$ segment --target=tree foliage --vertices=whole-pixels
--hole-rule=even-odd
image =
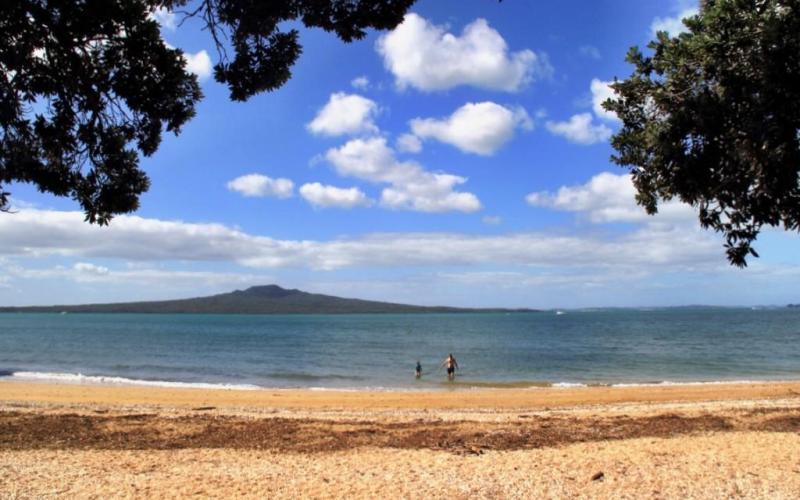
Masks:
[[[698,15],[684,21],[689,31],[674,38],[662,32],[648,46],[653,52],[646,56],[635,47],[628,52],[627,60],[636,67],[630,77],[612,85],[617,95],[603,105],[620,117],[623,126],[612,139],[615,162],[630,169],[637,192],[637,200],[650,214],[656,213],[659,201],[676,198],[697,207],[701,226],[723,233],[728,260],[734,265],[745,266],[749,255],[758,256],[751,246],[764,226],[780,226],[790,231],[800,228],[800,187],[797,180],[800,167],[800,3],[796,0],[705,0]]]
[[[2,185],[14,182],[32,183],[42,191],[75,199],[83,207],[88,221],[105,224],[115,215],[136,210],[140,194],[148,189],[149,181],[139,165],[139,155],[150,156],[158,149],[163,132],[179,133],[183,125],[195,115],[195,106],[202,97],[197,78],[186,70],[182,52],[164,43],[152,14],[158,7],[173,10],[180,16],[202,18],[220,56],[214,68],[215,79],[228,86],[232,100],[243,101],[258,93],[277,89],[291,77],[291,68],[302,52],[297,29],[282,30],[282,25],[294,20],[332,32],[345,42],[365,37],[367,28],[390,29],[400,23],[413,0],[157,0],[4,0],[0,13],[0,208],[7,211],[10,201]]]

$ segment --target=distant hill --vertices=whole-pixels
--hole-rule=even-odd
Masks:
[[[60,312],[83,313],[198,313],[221,314],[346,314],[369,313],[436,313],[449,312],[453,313],[476,312],[529,312],[534,311],[529,309],[475,309],[448,307],[429,307],[337,297],[328,295],[310,293],[294,289],[285,289],[276,285],[267,285],[253,287],[228,293],[204,297],[161,301],[78,305],[33,306],[29,307],[0,307],[0,312]]]

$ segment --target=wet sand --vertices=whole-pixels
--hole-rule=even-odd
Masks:
[[[430,392],[397,392],[278,390],[236,391],[65,385],[0,382],[0,498],[145,496],[356,497],[498,497],[719,498],[723,497],[800,498],[800,383],[729,384],[609,388],[489,389]]]
[[[164,405],[187,408],[211,405],[222,408],[276,408],[321,409],[330,408],[360,410],[364,409],[420,409],[437,410],[462,408],[500,410],[520,408],[547,408],[628,403],[682,401],[680,402],[755,399],[771,399],[800,396],[800,381],[791,382],[633,386],[629,387],[581,387],[514,389],[466,389],[431,391],[355,391],[278,389],[274,390],[232,390],[150,387],[53,384],[0,381],[0,401],[13,401],[70,404],[136,405]]]

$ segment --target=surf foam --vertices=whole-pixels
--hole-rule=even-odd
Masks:
[[[210,389],[219,390],[253,390],[262,389],[262,387],[250,384],[203,383],[199,382],[185,382],[154,380],[135,379],[113,376],[96,376],[84,374],[18,371],[12,373],[10,377],[6,377],[14,380],[51,382],[71,384],[116,385],[154,387]]]

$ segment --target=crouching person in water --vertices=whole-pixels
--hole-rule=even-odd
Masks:
[[[451,352],[447,358],[443,361],[441,366],[445,367],[447,371],[448,379],[451,381],[455,379],[455,371],[459,368],[457,362]]]

